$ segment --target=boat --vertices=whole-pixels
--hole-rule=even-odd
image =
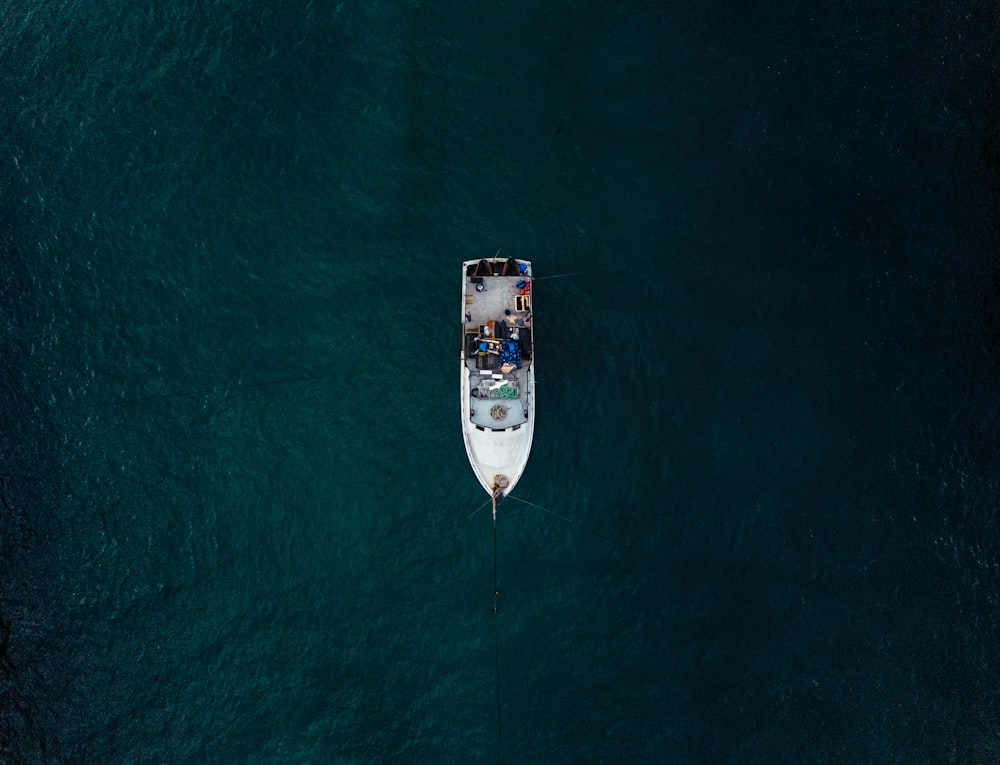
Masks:
[[[529,261],[514,258],[467,260],[462,263],[463,302],[461,368],[461,412],[463,437],[467,454],[478,481],[493,499],[494,521],[497,501],[511,492],[522,475],[528,460],[534,433],[535,374],[532,329],[532,269]]]

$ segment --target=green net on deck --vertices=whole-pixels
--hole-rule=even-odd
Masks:
[[[484,380],[479,383],[478,390],[478,397],[481,399],[489,399],[493,400],[502,399],[512,400],[518,398],[518,385],[516,380]]]

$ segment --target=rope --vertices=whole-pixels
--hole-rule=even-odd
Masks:
[[[541,506],[526,500],[513,496],[509,497],[518,501],[561,519],[570,523],[574,522],[567,517],[549,510]]]
[[[560,278],[580,274],[585,272],[583,271],[576,271],[574,272],[570,272],[544,276],[534,277],[534,281],[538,281],[540,280]]]
[[[503,733],[501,703],[500,668],[499,653],[499,633],[498,602],[499,596],[498,581],[497,526],[494,518],[493,530],[494,542],[494,594],[492,608],[494,615],[495,669],[495,688],[498,738],[497,742],[498,752],[498,762],[503,762],[503,752],[502,739]]]

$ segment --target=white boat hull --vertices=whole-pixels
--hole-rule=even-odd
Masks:
[[[475,260],[463,262],[463,304],[460,396],[463,438],[470,463],[478,480],[487,493],[498,498],[511,492],[525,470],[533,441],[535,412],[535,380],[532,313],[531,308],[531,264],[527,261],[505,259],[499,263],[508,270],[506,274],[485,274],[485,269],[498,270],[497,261]],[[478,266],[480,275],[471,275]]]

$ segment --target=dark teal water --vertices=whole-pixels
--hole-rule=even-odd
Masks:
[[[0,587],[0,763],[56,763],[986,763],[1000,760],[999,382],[1000,378],[1000,67],[997,12],[982,3],[695,4],[515,2],[78,4],[0,1]],[[550,512],[508,499],[497,517],[500,612],[492,614],[493,526],[464,453],[458,423],[459,262],[504,248],[546,274],[581,273],[536,284],[538,420],[534,454],[515,495]]]

